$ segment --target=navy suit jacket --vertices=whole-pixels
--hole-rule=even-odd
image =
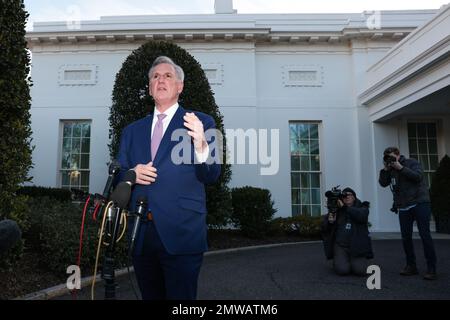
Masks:
[[[157,170],[157,177],[155,182],[148,186],[142,185],[134,185],[130,202],[130,211],[134,211],[138,197],[143,195],[147,198],[148,210],[152,212],[154,223],[163,244],[169,254],[192,254],[201,253],[207,250],[206,198],[205,191],[205,184],[212,184],[217,180],[221,172],[221,167],[219,163],[207,164],[194,164],[195,155],[193,145],[185,127],[183,117],[186,112],[194,112],[203,124],[205,132],[209,129],[215,128],[214,119],[210,116],[200,112],[184,110],[180,105],[164,134],[155,158],[151,154],[151,127],[153,118],[152,114],[127,126],[122,133],[118,159],[121,165],[121,176],[128,170],[139,164],[146,164],[153,160],[153,165]],[[189,163],[175,164],[171,159],[172,150],[180,141],[171,141],[172,132],[178,129],[184,129],[185,140],[189,142],[191,161]],[[144,236],[148,223],[143,223],[136,240],[135,253],[138,254],[142,251]],[[209,141],[210,151],[214,149],[214,145]]]

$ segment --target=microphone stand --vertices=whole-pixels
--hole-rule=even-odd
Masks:
[[[135,245],[135,241],[137,237],[139,230],[141,222],[146,218],[147,205],[147,201],[145,197],[144,196],[140,196],[137,201],[136,206],[137,204],[137,208],[135,212],[134,212],[130,214],[135,216],[135,220],[131,236],[128,256],[131,258],[134,252]]]
[[[106,229],[111,231],[110,235],[109,244],[107,247],[104,258],[104,261],[102,269],[102,279],[104,279],[105,295],[105,300],[115,300],[116,298],[115,292],[116,286],[115,280],[114,259],[114,253],[116,246],[117,237],[120,225],[120,222],[122,214],[122,210],[115,205],[110,207],[107,213],[108,217],[107,216],[109,226],[110,227]]]
[[[125,174],[124,181],[118,184],[111,195],[112,206],[108,207],[108,212],[106,212],[108,225],[106,230],[108,230],[110,235],[107,248],[106,248],[102,270],[102,279],[104,279],[105,291],[105,300],[115,300],[116,298],[115,292],[116,286],[114,264],[114,253],[121,220],[130,198],[131,194],[131,188],[136,179],[136,175],[134,171],[130,170]]]

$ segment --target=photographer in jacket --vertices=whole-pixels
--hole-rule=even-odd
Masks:
[[[430,223],[431,213],[429,191],[424,180],[423,170],[419,162],[414,159],[407,159],[402,155],[397,147],[390,147],[385,149],[384,154],[384,168],[380,170],[379,177],[379,182],[382,187],[390,186],[393,196],[393,205],[391,211],[398,213],[404,250],[406,255],[406,267],[399,273],[402,275],[414,275],[418,274],[412,238],[413,230],[413,222],[416,221],[420,236],[423,244],[425,257],[427,262],[427,271],[423,279],[432,280],[436,279],[436,256],[433,242],[430,232]]]
[[[373,253],[368,228],[369,202],[361,202],[356,196],[355,191],[350,188],[344,188],[336,201],[336,209],[328,203],[333,201],[327,192],[328,201],[327,205],[330,211],[324,218],[322,225],[322,233],[325,252],[327,259],[333,259],[333,268],[338,275],[347,275],[352,273],[356,275],[362,276],[366,275],[367,265],[367,259],[373,259]]]

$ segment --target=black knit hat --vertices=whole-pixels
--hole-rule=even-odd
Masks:
[[[349,192],[352,193],[356,200],[356,197],[357,199],[355,191],[352,189],[348,187],[347,187],[341,191],[343,192],[341,193],[345,193]]]

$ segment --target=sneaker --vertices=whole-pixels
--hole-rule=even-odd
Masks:
[[[400,272],[400,276],[401,275],[407,276],[414,275],[418,274],[418,271],[416,266],[412,266],[408,265]]]

